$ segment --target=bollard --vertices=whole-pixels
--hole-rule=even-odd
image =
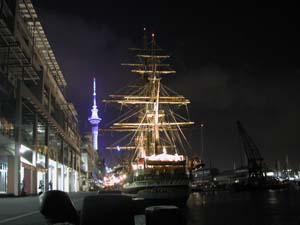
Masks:
[[[84,198],[81,214],[81,225],[96,225],[100,224],[107,225],[134,225],[134,206],[131,197],[118,194],[102,194],[94,196],[88,196]]]
[[[173,225],[182,225],[183,223],[183,219],[182,214],[179,208],[175,206],[171,205],[163,205],[159,206],[153,206],[145,208],[146,225],[164,225],[168,224]]]
[[[134,207],[134,214],[136,215],[141,214],[145,214],[145,203],[144,198],[132,198]]]

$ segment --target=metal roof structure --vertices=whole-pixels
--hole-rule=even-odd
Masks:
[[[75,122],[78,123],[77,112],[73,104],[68,102],[62,92],[66,85],[67,85],[62,72],[55,57],[37,14],[32,4],[31,0],[17,0],[16,14],[14,16],[12,11],[8,8],[6,4],[2,5],[5,17],[0,17],[0,72],[4,74],[9,78],[8,80],[14,85],[16,85],[16,80],[21,79],[24,81],[31,81],[37,84],[42,74],[46,74],[51,81],[51,85],[54,85],[52,94],[56,95],[57,102],[61,110],[69,117],[73,117]],[[34,108],[51,127],[63,137],[64,137],[71,146],[78,150],[73,139],[69,137],[67,131],[57,122],[39,101],[25,86],[24,84],[23,93]],[[75,131],[78,128],[74,127]]]
[[[22,77],[23,75],[24,80],[29,80],[27,79],[34,80],[39,79],[38,75],[34,68],[33,68],[31,64],[30,59],[28,59],[18,44],[15,38],[3,20],[0,20],[0,55],[6,55],[7,57],[6,66],[7,64],[7,73],[13,75],[13,77]]]
[[[36,12],[30,0],[21,0],[18,5],[18,11],[26,24],[27,27],[33,38],[34,43],[34,47],[36,47],[42,58],[46,64],[47,68],[54,78],[58,86],[64,88],[67,84],[62,73],[49,43],[42,26],[39,20]]]

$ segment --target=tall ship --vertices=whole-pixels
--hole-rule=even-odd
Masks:
[[[164,200],[172,202],[186,203],[190,193],[190,188],[187,166],[187,153],[190,148],[187,139],[184,134],[185,129],[194,124],[189,118],[187,106],[191,102],[183,96],[178,94],[161,82],[164,78],[176,73],[167,62],[170,57],[157,45],[154,34],[152,34],[151,41],[147,42],[145,34],[143,48],[134,48],[130,49],[134,54],[136,61],[133,63],[126,63],[122,64],[130,69],[131,72],[138,75],[138,79],[118,93],[110,96],[103,102],[119,104],[122,108],[121,116],[114,121],[104,130],[124,133],[119,140],[110,146],[106,147],[108,150],[126,151],[128,162],[127,175],[122,187],[122,192],[131,195],[149,200]]]

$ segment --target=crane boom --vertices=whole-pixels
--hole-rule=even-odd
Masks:
[[[246,154],[248,162],[249,178],[252,181],[256,180],[260,180],[265,177],[265,175],[263,171],[263,159],[258,148],[255,144],[251,137],[248,134],[242,125],[239,121],[237,121],[237,125],[240,137],[242,142],[243,148]]]

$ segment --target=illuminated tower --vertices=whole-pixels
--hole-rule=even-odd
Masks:
[[[93,106],[91,110],[92,114],[88,119],[92,126],[93,144],[94,149],[97,150],[98,150],[98,124],[100,123],[101,119],[98,115],[98,111],[96,103],[96,81],[94,77],[93,84]]]

